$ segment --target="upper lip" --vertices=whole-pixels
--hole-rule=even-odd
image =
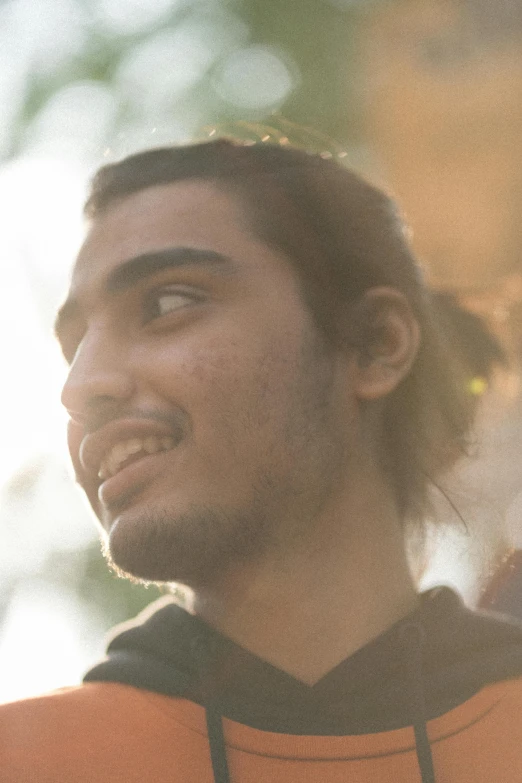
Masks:
[[[176,445],[181,439],[181,428],[170,427],[166,424],[149,418],[130,418],[112,421],[93,433],[87,435],[82,439],[79,451],[79,459],[84,470],[94,478],[97,478],[101,463],[104,458],[117,443],[136,438],[144,438],[151,435],[161,437],[167,436],[173,437]]]

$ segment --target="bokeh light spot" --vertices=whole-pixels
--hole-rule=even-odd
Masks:
[[[296,85],[297,77],[291,72],[297,69],[284,62],[279,53],[269,47],[256,45],[245,48],[230,55],[223,65],[215,84],[216,89],[221,96],[231,103],[243,107],[255,109],[264,109],[278,106],[285,100]]]

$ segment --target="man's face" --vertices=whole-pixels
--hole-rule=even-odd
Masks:
[[[235,199],[210,183],[188,181],[149,188],[116,202],[92,224],[73,273],[69,299],[58,320],[57,332],[71,367],[62,398],[71,415],[69,449],[79,481],[101,523],[109,557],[118,568],[141,579],[196,584],[211,580],[237,561],[261,557],[285,536],[304,533],[336,490],[347,468],[346,427],[340,424],[340,409],[335,356],[328,350],[303,301],[299,280],[289,260],[253,236]]]

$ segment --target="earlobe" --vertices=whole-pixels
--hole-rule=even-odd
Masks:
[[[377,287],[366,292],[360,304],[358,316],[363,318],[357,329],[362,337],[357,351],[357,359],[355,371],[355,392],[359,399],[364,400],[380,399],[392,392],[408,374],[417,354],[420,342],[420,328],[417,320],[406,297],[396,289],[385,287]]]

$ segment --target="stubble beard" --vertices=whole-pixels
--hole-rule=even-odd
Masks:
[[[287,419],[270,428],[275,439],[273,453],[270,448],[265,452],[264,471],[259,464],[257,476],[251,482],[249,496],[239,507],[202,506],[195,503],[183,512],[155,503],[138,515],[126,514],[121,526],[116,520],[104,543],[104,552],[109,564],[118,575],[143,583],[178,583],[194,588],[214,585],[233,568],[259,560],[278,544],[280,526],[293,519],[292,538],[306,536],[340,481],[345,467],[345,455],[329,416],[331,383],[330,368],[315,339],[305,345],[300,370],[293,379],[294,386],[287,400]],[[270,400],[257,407],[261,420],[243,422],[244,431],[254,434],[264,427]],[[233,436],[238,430],[238,421],[231,421],[229,429]],[[232,437],[229,447],[235,447]]]
[[[271,536],[268,521],[261,509],[261,503],[256,501],[246,511],[228,510],[216,508],[195,507],[180,514],[173,514],[171,509],[151,509],[137,519],[127,520],[119,530],[117,523],[103,542],[103,552],[110,566],[118,575],[139,583],[179,583],[193,588],[207,586],[217,581],[235,565],[262,557],[270,545]]]
[[[331,494],[340,472],[339,451],[334,448],[328,456],[326,448],[319,457],[303,462],[296,458],[291,475],[281,482],[281,475],[264,475],[256,481],[249,499],[241,508],[193,505],[183,512],[177,512],[170,507],[155,504],[133,517],[129,514],[120,524],[117,520],[103,542],[104,554],[110,567],[120,576],[138,583],[177,583],[194,589],[216,585],[235,568],[260,561],[279,547],[281,528],[293,520],[290,535],[294,547],[312,530]]]

